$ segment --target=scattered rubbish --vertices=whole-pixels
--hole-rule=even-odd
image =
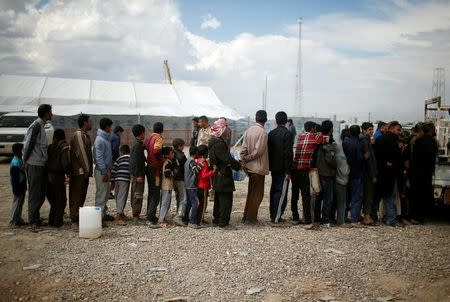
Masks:
[[[0,234],[1,237],[13,236],[16,234],[12,232],[4,232]]]
[[[330,242],[336,242],[340,240],[342,238],[331,236],[333,237],[329,237],[328,240]]]
[[[171,298],[164,300],[164,302],[186,302],[190,301],[190,298],[188,297],[175,297]]]
[[[323,297],[319,297],[318,300],[324,302],[328,302],[337,300],[336,299],[336,298],[332,296],[325,296]]]
[[[138,240],[141,242],[151,242],[151,239],[147,238],[139,238]]]
[[[114,262],[110,264],[114,265],[123,265],[126,263],[124,262]]]
[[[333,253],[341,255],[345,254],[344,252],[336,249],[330,248],[328,248],[323,251],[326,253]]]
[[[33,264],[35,265],[26,266],[28,267],[23,267],[24,272],[25,271],[30,270],[35,270],[41,267],[43,265],[41,264]]]
[[[232,253],[233,255],[240,256],[247,256],[249,255],[249,251],[236,251]]]
[[[129,247],[130,246],[134,248],[138,246],[136,243],[129,243]]]
[[[248,295],[252,295],[260,293],[264,290],[264,288],[256,287],[255,288],[251,288],[246,291],[247,296]]]
[[[380,297],[376,298],[376,300],[374,301],[379,302],[386,302],[393,301],[394,299],[393,297],[389,296],[385,297]]]
[[[149,270],[149,272],[155,273],[158,272],[163,272],[167,271],[167,268],[163,267],[151,267]]]

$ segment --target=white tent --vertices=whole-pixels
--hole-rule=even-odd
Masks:
[[[222,104],[214,92],[210,87],[193,85],[182,82],[176,82],[172,85],[166,84],[127,82],[102,81],[82,79],[69,79],[49,77],[42,77],[7,75],[0,75],[0,112],[22,111],[36,111],[38,106],[45,103],[52,104],[54,114],[62,116],[73,116],[81,112],[94,115],[131,115],[154,116],[171,116],[180,117],[205,115],[212,117],[224,117],[232,119],[242,118],[237,112]]]

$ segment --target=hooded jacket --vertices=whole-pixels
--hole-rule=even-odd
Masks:
[[[97,136],[94,143],[94,159],[95,169],[101,172],[102,176],[106,174],[111,173],[112,165],[112,152],[110,138],[110,134],[98,128]]]

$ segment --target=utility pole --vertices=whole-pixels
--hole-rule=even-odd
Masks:
[[[174,84],[172,82],[172,78],[170,70],[168,63],[168,60],[164,60],[164,64],[167,75],[167,78],[170,85]]]
[[[299,31],[299,38],[298,55],[297,68],[296,81],[295,102],[294,114],[295,114],[299,117],[301,116],[302,88],[302,77],[301,73],[302,67],[301,53],[302,55],[301,48],[301,43],[302,25],[302,21],[301,17],[298,21]]]
[[[368,122],[371,122],[371,112],[369,112],[368,115]]]
[[[263,110],[267,111],[267,94],[268,76],[266,73],[265,82],[265,89],[263,95]]]

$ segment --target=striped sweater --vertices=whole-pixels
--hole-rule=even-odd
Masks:
[[[130,162],[130,154],[126,154],[119,157],[114,164],[112,171],[111,178],[112,181],[130,181],[130,168],[129,170]]]

